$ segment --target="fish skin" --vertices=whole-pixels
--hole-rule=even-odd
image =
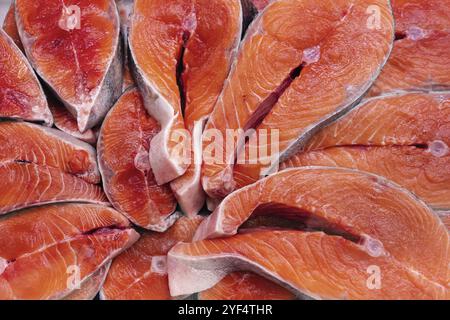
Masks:
[[[0,199],[0,216],[21,209],[53,203],[74,202],[79,202],[109,205],[107,198],[100,187],[86,182],[74,176],[64,173],[56,168],[29,163],[17,162],[4,162],[0,164],[0,185],[2,192]]]
[[[7,119],[17,119],[42,123],[47,126],[52,126],[53,122],[52,116],[48,107],[47,101],[41,85],[33,70],[25,56],[6,32],[0,29],[0,73],[2,76],[0,94],[0,118]]]
[[[1,242],[0,257],[7,261],[6,268],[0,272],[0,299],[7,299],[33,300],[42,299],[63,299],[75,291],[67,285],[71,279],[67,268],[73,265],[80,267],[80,282],[84,282],[113,258],[129,247],[138,240],[139,234],[131,228],[129,221],[119,213],[111,208],[94,205],[72,204],[50,205],[26,210],[0,218]],[[12,233],[15,241],[11,243]]]
[[[243,30],[243,10],[240,0],[207,0],[197,1],[197,5],[195,10],[197,18],[197,26],[194,34],[187,44],[184,57],[185,71],[182,76],[183,82],[186,89],[186,103],[184,111],[184,124],[191,134],[191,163],[184,175],[171,182],[171,186],[183,212],[189,216],[196,216],[204,206],[206,200],[206,196],[201,185],[201,169],[202,161],[201,140],[204,126],[222,90],[237,52]],[[206,38],[205,33],[221,34],[223,43],[218,44],[216,39]],[[215,16],[224,17],[224,21],[218,20],[213,23],[207,21],[208,16],[212,11]],[[203,46],[208,46],[212,54],[204,50]]]
[[[401,90],[406,91],[423,90],[427,91],[450,90],[450,58],[448,54],[450,47],[450,4],[449,0],[437,1],[411,0],[391,0],[396,21],[396,34],[404,38],[395,41],[393,51],[390,58],[376,82],[367,96],[376,96]]]
[[[5,17],[3,24],[3,29],[10,37],[21,51],[24,52],[24,50],[18,31],[15,18],[15,5],[12,1],[9,9]]]
[[[445,226],[446,226],[448,231],[450,232],[450,211],[438,211],[437,213],[443,222]]]
[[[91,145],[76,139],[68,134],[58,130],[24,122],[10,122],[0,122],[0,163],[12,161],[18,161],[34,163],[39,165],[52,167],[82,179],[89,183],[96,184],[100,182],[100,174],[97,164],[96,151]]]
[[[168,284],[168,277],[166,272],[158,272],[152,269],[154,258],[165,258],[169,250],[176,244],[181,241],[191,241],[196,229],[203,219],[200,215],[192,218],[184,217],[180,218],[166,233],[162,234],[146,232],[136,244],[116,258],[113,263],[104,285],[101,291],[101,295],[102,300],[169,300],[173,299],[170,295]]]
[[[295,295],[282,287],[272,282],[253,273],[235,272],[228,275],[212,288],[198,294],[198,299],[201,300],[295,300]]]
[[[99,168],[103,178],[103,187],[110,201],[115,208],[126,215],[131,221],[143,228],[159,232],[164,232],[179,218],[179,213],[175,213],[177,203],[169,185],[158,186],[149,163],[148,155],[152,147],[150,146],[152,139],[161,131],[158,124],[145,110],[140,92],[134,87],[126,91],[107,115],[101,129],[97,147]]]
[[[83,133],[78,130],[78,126],[77,121],[69,111],[65,107],[63,104],[52,97],[48,97],[49,107],[53,116],[54,120],[54,126],[58,129],[80,140],[90,144],[95,145],[97,141],[97,137],[93,129],[89,129]]]
[[[255,272],[284,286],[296,294],[319,299],[449,299],[448,281],[450,253],[448,232],[436,214],[409,192],[381,177],[349,169],[317,167],[307,167],[283,171],[242,189],[227,197],[214,213],[201,224],[192,243],[180,243],[170,251],[168,258],[170,290],[173,295],[184,294],[209,289],[229,273],[242,270]],[[239,227],[252,216],[257,216],[266,214],[300,220],[310,228],[324,230],[319,232],[284,229],[259,229],[238,233]],[[367,272],[369,266],[379,266],[382,271],[382,286],[380,290],[370,290],[366,284],[370,276]]]
[[[450,208],[450,151],[439,153],[433,152],[434,145],[450,146],[450,93],[446,92],[436,93],[406,93],[385,95],[367,100],[346,116],[329,126],[323,129],[311,139],[304,152],[300,152],[281,164],[281,169],[305,166],[335,166],[361,170],[383,176],[395,182],[414,193],[433,208],[444,210]],[[250,183],[254,178],[241,177],[245,184]]]
[[[16,20],[20,37],[25,49],[26,54],[31,64],[39,75],[49,86],[77,120],[79,131],[84,132],[100,123],[121,93],[123,77],[122,52],[120,42],[120,21],[115,1],[111,0],[97,0],[86,3],[76,3],[81,9],[81,24],[89,25],[89,32],[82,28],[66,31],[60,27],[53,29],[58,40],[71,43],[72,51],[63,50],[53,51],[48,43],[52,41],[48,31],[48,27],[42,24],[52,22],[59,24],[61,17],[62,3],[58,1],[47,1],[41,0],[33,1],[33,8],[29,7],[29,2],[25,0],[16,0]],[[57,62],[67,66],[63,74],[54,74],[55,68],[47,64],[49,55],[53,63]],[[102,30],[101,35],[110,34],[111,39],[102,38],[102,43],[92,37],[99,34],[96,30]],[[83,39],[83,44],[89,42],[90,46],[85,48],[75,44],[74,39]],[[92,57],[92,52],[99,54]],[[85,74],[90,74],[86,80]],[[37,11],[41,14],[36,14],[33,10]],[[82,74],[75,74],[78,70]],[[89,10],[84,7],[89,5]],[[109,34],[105,32],[111,30]],[[75,59],[73,53],[77,55]]]
[[[82,283],[80,289],[74,291],[64,298],[64,300],[72,300],[76,301],[87,300],[93,300],[101,289],[108,273],[112,261],[110,261],[102,267],[88,278]]]
[[[225,138],[227,129],[247,129],[256,127],[257,133],[272,132],[275,128],[280,134],[279,151],[276,155],[281,161],[303,147],[307,140],[320,128],[354,108],[373,83],[387,60],[391,51],[394,37],[393,18],[389,2],[383,0],[369,3],[363,1],[329,2],[283,0],[270,3],[251,25],[240,47],[239,57],[205,130],[218,129]],[[241,152],[227,154],[223,163],[203,163],[203,187],[209,196],[219,200],[237,188],[233,176],[233,165],[235,156],[241,157]],[[368,5],[377,5],[381,10],[381,31],[367,29],[367,9]],[[326,22],[306,14],[311,9],[322,10],[331,16]],[[288,78],[301,65],[300,77],[295,78],[285,91],[281,90]],[[262,165],[235,165],[244,172],[249,168],[263,170]],[[348,65],[361,67],[356,78],[347,68]],[[287,22],[281,26],[274,27],[271,23],[280,20],[282,14]],[[294,21],[301,18],[309,22],[295,25]],[[234,141],[227,141],[227,148],[232,150]],[[313,50],[317,50],[315,60],[308,53]],[[266,58],[260,51],[271,52],[270,56]],[[301,25],[302,32],[294,32],[295,28]],[[264,81],[269,73],[272,83]],[[204,150],[208,149],[208,140],[204,141]],[[264,63],[264,74],[258,72]],[[308,105],[318,106],[315,109],[307,108]],[[243,146],[238,144],[237,151],[241,150]],[[281,95],[278,100],[267,102]],[[342,53],[344,47],[350,51]],[[269,108],[272,102],[276,102],[273,107]],[[355,34],[355,30],[365,31]],[[327,74],[328,78],[324,79],[323,74]],[[293,33],[295,37],[286,37]],[[321,35],[327,35],[323,41]],[[342,45],[336,47],[336,41]],[[356,62],[355,57],[361,58]],[[335,28],[339,31],[331,32]]]

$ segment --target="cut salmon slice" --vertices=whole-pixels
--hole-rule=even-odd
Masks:
[[[145,110],[141,95],[137,89],[133,88],[125,92],[107,116],[102,127],[98,143],[98,160],[103,179],[104,190],[114,207],[125,214],[131,221],[144,228],[162,232],[172,225],[179,216],[178,212],[174,214],[176,207],[176,201],[168,185],[157,186],[149,161],[150,143],[160,130],[158,123]]]
[[[52,167],[37,165],[32,163],[20,162],[10,162],[8,163],[0,163],[0,189],[2,192],[0,199],[0,215],[21,209],[50,203],[71,202],[83,202],[108,205],[108,200],[100,187],[88,183],[71,175],[64,173],[58,169]]]
[[[15,18],[15,7],[14,2],[12,2],[3,22],[3,29],[10,37],[15,43],[19,49],[23,52],[24,51],[22,43],[19,35]]]
[[[367,100],[346,116],[320,131],[312,138],[303,151],[291,157],[280,165],[281,169],[304,166],[334,166],[350,168],[366,171],[384,176],[410,190],[434,208],[450,209],[450,131],[450,93],[417,93],[390,94]],[[259,179],[259,170],[242,172],[237,169],[234,173],[237,185],[241,187],[252,183]]]
[[[47,104],[46,98],[42,88],[32,68],[29,64],[26,58],[14,42],[4,31],[0,29],[0,118],[22,119],[28,121],[39,122],[51,127],[53,123],[53,119]]]
[[[255,272],[286,287],[296,294],[314,298],[339,299],[449,299],[449,285],[450,239],[446,228],[434,212],[407,191],[381,177],[349,169],[309,167],[283,171],[240,190],[227,197],[211,216],[202,223],[193,240],[210,239],[187,244],[179,244],[170,251],[168,257],[169,282],[172,295],[182,295],[209,289],[230,272],[245,270]],[[261,228],[247,230],[237,234],[240,227],[251,218],[266,216],[290,221],[291,228]]]
[[[96,158],[96,152],[94,148],[88,144],[80,141],[65,133],[58,130],[23,122],[0,122],[0,162],[16,161],[32,163],[56,168],[64,172],[78,177],[90,183],[100,183],[100,175]]]
[[[151,153],[151,164],[159,184],[167,183],[183,175],[191,161],[190,146],[190,140],[185,137],[185,128],[193,131],[195,125],[201,133],[204,120],[210,113],[222,89],[224,81],[228,74],[230,65],[242,31],[242,10],[240,0],[172,0],[168,1],[154,0],[148,1],[136,0],[130,30],[130,47],[135,66],[135,77],[143,93],[147,110],[162,125],[162,131],[152,142],[155,152]],[[180,182],[183,186],[174,188],[180,194],[179,198],[189,197],[181,188],[193,179],[198,179],[198,175],[189,172],[188,182]],[[192,187],[194,195],[198,193],[198,188]],[[183,113],[186,119],[186,127],[184,123]]]
[[[95,145],[97,141],[97,136],[94,129],[89,129],[82,133],[79,131],[77,121],[70,112],[66,109],[64,105],[52,97],[48,99],[50,109],[53,116],[54,122],[55,127],[64,132],[80,140],[90,144]]]
[[[66,297],[88,278],[117,255],[137,241],[139,237],[138,233],[131,229],[128,220],[115,210],[105,207],[92,205],[69,204],[46,206],[23,211],[0,219],[0,299],[58,299]]]
[[[70,294],[65,297],[64,300],[78,300],[76,301],[85,300],[93,300],[97,295],[102,287],[105,280],[111,264],[111,261],[110,261],[93,274],[82,283],[81,282],[80,289],[75,290]]]
[[[147,233],[143,235],[137,243],[114,260],[104,285],[101,292],[101,298],[105,300],[168,300],[172,299],[169,292],[167,271],[166,268],[166,256],[169,250],[176,244],[182,241],[191,241],[195,231],[203,219],[199,216],[192,218],[184,217],[180,219],[164,234],[152,233]]]
[[[95,126],[101,121],[120,94],[122,87],[122,65],[121,48],[119,44],[120,22],[114,0],[76,1],[57,1],[39,0],[31,2],[26,0],[16,0],[16,20],[20,36],[27,55],[31,63],[43,80],[48,84],[77,120],[79,129],[82,133]]]
[[[228,275],[212,288],[198,294],[199,300],[294,300],[295,296],[291,292],[269,280],[252,273],[235,272]]]
[[[203,186],[208,195],[214,198],[222,198],[237,188],[232,174],[235,158],[242,159],[240,153],[244,139],[249,129],[257,129],[255,135],[262,137],[257,147],[259,156],[246,162],[238,161],[244,172],[249,167],[257,167],[263,175],[272,169],[272,165],[298,150],[316,130],[353,108],[364,93],[370,88],[390,54],[394,37],[393,19],[389,1],[383,0],[372,1],[364,0],[340,1],[283,0],[270,3],[252,24],[241,46],[237,60],[205,130],[214,137],[219,136],[224,142],[223,147],[214,142],[209,134],[205,134],[204,145]],[[271,154],[264,156],[262,150],[271,150]]]
[[[396,21],[396,40],[392,54],[382,73],[370,91],[369,95],[374,96],[398,90],[450,90],[450,58],[448,54],[450,47],[450,1],[398,0],[392,0],[394,14]]]
[[[201,139],[204,126],[222,90],[225,80],[229,73],[231,65],[234,60],[241,37],[242,29],[242,9],[239,1],[219,0],[196,0],[194,5],[193,14],[196,20],[195,30],[185,42],[183,56],[183,69],[181,75],[181,87],[185,126],[189,130],[191,138],[191,161],[189,167],[184,175],[170,184],[183,211],[190,216],[196,215],[203,207],[205,203],[205,194],[201,185],[201,168],[202,162]]]

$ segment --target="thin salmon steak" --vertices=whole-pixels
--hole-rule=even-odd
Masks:
[[[0,219],[0,299],[36,300],[45,299],[62,299],[76,292],[83,283],[111,260],[138,240],[139,234],[131,228],[127,219],[115,210],[103,206],[74,204],[45,206],[23,211]]]
[[[80,284],[79,288],[76,289],[71,293],[64,298],[64,300],[72,300],[76,301],[87,300],[92,300],[96,297],[100,290],[103,285],[109,270],[111,264],[111,260],[107,263]]]
[[[290,291],[267,279],[250,272],[235,272],[227,275],[217,284],[212,288],[198,294],[198,299],[201,300],[279,300],[294,300],[296,297]]]
[[[184,118],[185,126],[189,130],[191,139],[191,161],[189,167],[184,175],[170,184],[183,211],[190,216],[198,214],[205,204],[206,197],[201,185],[201,169],[202,163],[201,138],[205,124],[217,101],[236,55],[242,32],[243,12],[239,0],[204,0],[200,1],[196,0],[194,6],[193,11],[196,21],[195,31],[185,40],[182,61],[184,65],[181,77],[182,106],[184,110]]]
[[[280,165],[281,169],[304,166],[336,166],[356,169],[373,173],[386,177],[413,192],[435,209],[450,209],[450,93],[417,93],[392,94],[381,96],[367,100],[347,115],[329,126],[322,129],[312,138],[303,151],[291,157]],[[255,182],[260,177],[257,171],[240,172],[236,170],[234,174],[239,187]]]
[[[5,162],[0,164],[0,188],[1,192],[0,203],[0,215],[22,209],[46,204],[68,202],[79,202],[109,205],[108,200],[100,187],[86,182],[83,180],[67,174],[56,168],[23,162]]]
[[[369,95],[374,96],[400,90],[406,91],[417,90],[450,90],[450,57],[448,53],[450,49],[450,0],[436,1],[414,0],[391,0],[396,21],[396,39],[392,54],[382,73],[370,91]]]
[[[21,39],[27,56],[34,68],[43,80],[51,87],[56,95],[65,105],[77,120],[79,131],[84,132],[99,124],[120,94],[122,87],[123,73],[121,45],[119,44],[120,32],[120,20],[114,0],[95,0],[91,1],[77,0],[60,1],[56,0],[37,0],[32,2],[25,0],[16,0],[16,21]]]
[[[96,158],[96,152],[94,148],[88,144],[74,138],[70,135],[55,129],[45,127],[23,122],[0,122],[0,163],[11,161],[27,162],[59,169],[63,172],[80,178],[90,183],[96,184],[100,182],[100,175]]]
[[[166,265],[167,252],[176,244],[183,241],[190,242],[194,234],[202,219],[199,215],[193,218],[183,217],[176,222],[173,227],[163,234],[153,233],[147,233],[143,235],[137,243],[114,260],[104,285],[101,292],[101,298],[105,300],[171,300],[168,284],[168,279]]]
[[[450,299],[449,283],[450,241],[447,229],[435,213],[409,192],[379,176],[343,168],[307,167],[283,171],[240,190],[227,197],[211,216],[203,222],[196,233],[193,243],[178,244],[168,254],[169,281],[171,294],[175,296],[208,290],[231,272],[244,270],[254,272],[287,288],[297,295],[318,299]],[[287,227],[268,225],[264,228],[240,228],[253,218],[270,217],[275,221],[286,220]]]
[[[15,7],[14,2],[12,2],[3,22],[3,29],[10,37],[15,43],[19,49],[23,52],[24,51],[22,43],[19,35],[15,18]]]
[[[52,97],[48,96],[49,107],[53,116],[54,122],[54,126],[58,129],[74,137],[75,138],[90,144],[95,145],[97,141],[97,137],[94,129],[89,129],[82,133],[79,131],[77,121],[70,112],[66,109],[64,105],[56,99]]]
[[[199,140],[206,118],[210,113],[222,89],[238,46],[242,31],[242,9],[240,0],[172,0],[168,1],[156,0],[136,0],[131,23],[129,39],[131,52],[135,65],[135,78],[143,93],[145,104],[148,111],[161,125],[162,131],[152,142],[154,152],[150,154],[152,167],[159,184],[167,183],[183,175],[194,160],[200,142],[197,142],[191,155],[190,139],[185,138],[185,128],[192,133],[195,126],[198,133],[193,139]],[[204,197],[193,204],[187,203],[191,197],[201,198],[198,184],[199,176],[199,165],[196,160],[197,167],[188,172],[188,176],[173,186],[182,205],[192,212],[197,213]]]
[[[47,126],[52,126],[53,119],[49,109],[45,95],[37,77],[24,55],[7,33],[0,28],[0,118],[13,119],[19,119],[34,122],[42,123]]]
[[[125,92],[108,114],[101,129],[98,144],[98,160],[103,179],[104,189],[110,201],[116,209],[123,213],[134,223],[144,228],[156,231],[163,232],[173,224],[180,215],[175,213],[176,201],[169,185],[157,185],[149,160],[149,153],[151,149],[151,141],[160,131],[160,126],[145,110],[141,94],[135,87]]]
[[[320,128],[353,108],[374,82],[390,54],[394,37],[394,22],[389,1],[383,0],[372,1],[364,0],[340,1],[283,0],[270,3],[251,25],[241,45],[237,60],[205,129],[204,144],[203,187],[210,197],[221,199],[237,188],[233,176],[233,165],[243,166],[242,170],[257,167],[263,176],[281,159],[293,153],[303,146],[311,135]],[[258,155],[249,159],[243,158],[244,144],[248,135],[261,137],[257,147]],[[216,141],[218,135],[224,142],[221,147]],[[265,148],[271,154],[264,155]]]

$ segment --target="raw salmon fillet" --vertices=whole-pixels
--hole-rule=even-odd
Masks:
[[[450,49],[450,0],[437,1],[415,0],[391,0],[396,21],[396,39],[391,57],[369,93],[372,96],[399,90],[450,90],[450,57],[448,53]]]
[[[159,184],[167,183],[183,175],[194,158],[199,158],[197,149],[191,157],[190,139],[186,135],[185,128],[194,134],[194,140],[198,140],[204,125],[204,121],[211,111],[222,89],[224,81],[228,74],[242,31],[242,10],[240,0],[136,0],[130,30],[130,47],[135,66],[135,78],[143,93],[145,104],[148,111],[161,125],[162,131],[152,142],[154,152],[150,154],[152,168]],[[199,204],[184,204],[192,193],[196,198],[201,191],[198,185],[198,168],[192,168],[187,177],[173,186],[182,204],[189,211],[198,211]],[[195,150],[199,143],[194,142]]]
[[[65,1],[53,0],[16,0],[16,20],[20,36],[29,60],[42,79],[48,84],[77,120],[79,130],[83,132],[94,127],[101,121],[120,94],[122,87],[122,58],[121,47],[119,43],[120,27],[120,21],[114,0],[95,0],[89,1],[69,0]]]
[[[65,107],[62,103],[58,101],[54,98],[48,96],[49,107],[53,116],[54,122],[54,126],[60,130],[80,140],[88,143],[92,145],[95,145],[97,141],[97,136],[94,129],[89,129],[82,133],[79,131],[77,121],[69,111]]]
[[[412,191],[431,206],[440,209],[450,209],[450,93],[404,93],[387,95],[367,100],[343,118],[323,129],[313,137],[303,151],[293,156],[281,164],[281,169],[292,167],[309,166],[337,166],[362,170],[386,177]],[[258,170],[242,173],[235,170],[235,176],[239,186],[247,185],[259,179]]]
[[[191,135],[191,163],[184,175],[170,184],[183,211],[190,216],[196,215],[203,207],[205,203],[205,194],[201,185],[201,168],[202,162],[201,139],[204,126],[222,90],[225,80],[229,73],[231,65],[234,60],[241,37],[242,29],[242,9],[238,0],[196,0],[194,6],[193,13],[197,22],[195,30],[183,44],[183,61],[184,65],[181,77],[182,105],[184,109],[184,122]]]
[[[64,300],[93,300],[97,295],[103,285],[110,267],[112,261],[110,261],[89,277],[81,284],[79,289],[76,289],[71,293],[64,298]]]
[[[101,292],[101,298],[107,300],[168,300],[172,299],[169,292],[167,271],[166,268],[166,256],[169,250],[177,243],[183,241],[191,241],[195,231],[203,219],[199,216],[192,218],[183,217],[176,222],[173,227],[163,234],[153,233],[147,233],[143,235],[137,243],[114,260],[104,285]]]
[[[0,28],[0,118],[4,118],[21,119],[34,122],[40,122],[50,127],[53,123],[53,119],[48,106],[44,92],[32,68],[23,54],[11,38]]]
[[[12,161],[26,162],[56,168],[65,173],[73,175],[86,181],[95,184],[100,182],[100,175],[96,158],[96,152],[94,148],[88,144],[80,141],[65,133],[58,130],[23,122],[0,122],[0,163]]]
[[[0,219],[0,299],[61,299],[72,293],[76,288],[78,280],[82,283],[99,269],[138,240],[139,234],[131,228],[128,220],[116,211],[106,207],[92,205],[68,204],[46,206],[20,212]]]
[[[108,114],[102,126],[98,143],[98,160],[103,179],[104,189],[110,201],[116,209],[123,213],[134,223],[144,228],[162,232],[172,225],[179,216],[178,212],[174,214],[176,207],[176,201],[168,185],[159,186],[156,182],[149,161],[150,144],[155,135],[160,131],[159,125],[145,110],[141,95],[137,89],[133,88],[125,92]]]
[[[296,294],[319,299],[450,299],[449,286],[450,239],[446,228],[434,212],[407,191],[378,176],[350,169],[317,167],[308,167],[287,170],[271,176],[228,196],[210,217],[203,222],[196,233],[193,243],[181,243],[174,247],[168,254],[169,283],[172,296],[184,295],[209,289],[231,272],[242,270],[251,271],[277,282]],[[290,221],[290,228],[266,227],[239,231],[240,227],[251,218],[266,216]]]
[[[0,199],[0,215],[21,209],[50,203],[73,202],[83,202],[108,205],[108,200],[100,187],[86,182],[74,176],[67,174],[56,168],[23,162],[4,162],[0,164],[0,189],[2,192]]]
[[[364,0],[341,1],[281,0],[270,3],[251,25],[240,47],[238,57],[205,130],[214,137],[218,136],[226,142],[216,148],[209,134],[204,135],[203,187],[210,197],[221,199],[237,188],[233,176],[233,166],[236,155],[239,159],[245,136],[240,130],[245,132],[250,129],[257,129],[255,134],[261,137],[258,147],[258,164],[237,162],[243,172],[256,166],[264,176],[272,166],[265,166],[264,162],[269,159],[272,165],[300,149],[310,136],[321,127],[353,108],[375,80],[390,54],[394,37],[394,23],[389,1],[383,0],[372,1]],[[270,139],[275,134],[279,135],[279,143]],[[272,155],[264,156],[264,150],[272,150]],[[375,19],[370,8],[374,9],[379,19]],[[279,150],[273,150],[275,143]]]
[[[3,29],[10,37],[21,51],[24,51],[22,43],[20,39],[15,18],[15,7],[14,2],[12,2],[3,23]]]
[[[215,286],[198,294],[199,300],[294,300],[296,296],[289,291],[271,281],[261,277],[252,273],[235,272],[228,275]]]

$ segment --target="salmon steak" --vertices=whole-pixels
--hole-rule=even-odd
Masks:
[[[100,175],[96,159],[96,150],[88,144],[80,141],[65,133],[54,129],[23,122],[0,122],[0,163],[14,161],[18,162],[31,163],[54,168],[84,180],[89,183],[96,184],[100,182]]]
[[[303,151],[291,157],[280,165],[280,169],[305,166],[336,166],[356,169],[373,173],[386,177],[412,191],[431,206],[438,209],[450,209],[450,138],[450,93],[428,93],[412,92],[408,93],[385,95],[367,100],[343,118],[318,132],[310,141]],[[242,173],[236,170],[235,175],[238,186],[245,186],[259,179],[259,171]]]
[[[391,0],[396,22],[396,39],[391,57],[379,77],[370,91],[369,95],[374,96],[395,91],[428,90],[450,90],[450,57],[448,53],[450,46],[450,0],[436,1],[414,0]]]
[[[143,235],[135,245],[123,253],[113,261],[111,268],[101,292],[101,298],[105,300],[168,300],[172,299],[169,291],[167,269],[166,264],[167,254],[172,247],[178,243],[183,241],[190,242],[197,228],[203,219],[199,216],[191,218],[184,217],[180,219],[164,234],[152,233],[149,232]]]
[[[67,174],[56,168],[47,166],[38,165],[33,163],[19,162],[6,162],[0,163],[0,188],[1,192],[0,203],[0,215],[21,209],[45,204],[67,202],[81,202],[108,205],[108,200],[100,187],[86,182],[72,175]]]
[[[42,123],[48,126],[52,126],[53,121],[44,92],[33,70],[25,56],[6,32],[0,29],[0,118],[15,119],[21,119],[23,120]]]
[[[169,185],[158,185],[156,181],[150,165],[149,156],[152,140],[160,131],[160,126],[145,110],[141,94],[135,87],[125,92],[108,114],[101,129],[98,144],[98,160],[103,179],[104,189],[113,206],[128,217],[133,223],[147,229],[162,232],[172,225],[179,216],[175,211],[176,207],[176,201]]]
[[[184,65],[179,81],[182,85],[180,91],[183,95],[182,106],[184,113],[184,123],[190,133],[191,147],[191,160],[190,165],[184,175],[171,183],[172,188],[180,206],[185,213],[191,216],[195,215],[201,210],[205,203],[206,197],[201,185],[201,167],[202,163],[201,138],[206,121],[211,113],[223,88],[224,82],[228,75],[236,54],[241,37],[244,9],[240,7],[240,1],[218,0],[211,1],[197,0],[194,5],[194,11],[197,21],[195,29],[189,39],[185,40],[183,58]],[[218,16],[223,18],[217,20]]]
[[[68,204],[46,206],[28,210],[4,217],[0,219],[0,299],[61,299],[73,293],[82,283],[113,258],[129,247],[138,240],[139,234],[131,228],[128,220],[116,211],[106,207],[92,205]]]
[[[195,132],[193,139],[199,140],[206,118],[211,112],[222,89],[238,46],[242,31],[242,9],[240,0],[136,0],[134,4],[134,13],[131,20],[129,43],[133,60],[135,64],[134,72],[135,78],[142,92],[147,110],[161,125],[161,133],[152,140],[152,150],[159,150],[150,154],[150,161],[158,184],[167,183],[183,175],[199,151],[191,152],[189,135],[185,129],[191,133]],[[200,191],[198,184],[200,168],[196,167],[191,170],[183,181],[176,183],[174,189],[183,206],[196,213],[202,205],[184,204],[192,193],[195,198]],[[199,149],[197,140],[194,149]]]
[[[213,287],[198,294],[198,299],[201,300],[293,300],[296,298],[294,294],[277,284],[267,279],[250,272],[235,272],[227,275],[217,284]]]
[[[25,0],[16,0],[16,21],[20,37],[29,60],[39,75],[49,86],[77,120],[79,130],[83,132],[94,127],[101,121],[120,94],[122,89],[122,75],[123,71],[121,46],[119,42],[120,34],[120,21],[115,2],[111,0],[79,1],[37,0],[32,2]]]
[[[15,6],[14,2],[12,2],[3,22],[3,29],[10,37],[15,43],[19,49],[23,52],[24,51],[17,27],[15,16]]]
[[[287,170],[271,176],[228,196],[208,219],[203,221],[196,233],[193,243],[180,243],[170,251],[168,257],[169,283],[172,296],[184,295],[209,289],[231,272],[244,270],[254,272],[287,288],[296,295],[320,299],[449,299],[449,285],[450,239],[446,228],[437,215],[409,192],[379,176],[343,168],[307,167]],[[250,219],[264,216],[289,220],[288,228],[272,226],[253,228],[240,228]]]
[[[353,108],[374,82],[390,54],[394,37],[394,22],[389,2],[385,0],[370,1],[364,0],[340,1],[280,0],[270,3],[253,22],[241,45],[237,60],[234,65],[220,97],[205,129],[204,142],[203,186],[209,197],[221,199],[237,188],[232,174],[235,161],[242,171],[257,167],[263,176],[270,172],[273,164],[302,148],[315,131]],[[243,144],[249,136],[256,136],[260,140],[257,146],[258,157],[242,161]],[[213,141],[218,137],[224,140],[223,146]],[[272,154],[265,155],[264,150],[270,150]],[[368,8],[372,8],[375,13],[368,13]]]

